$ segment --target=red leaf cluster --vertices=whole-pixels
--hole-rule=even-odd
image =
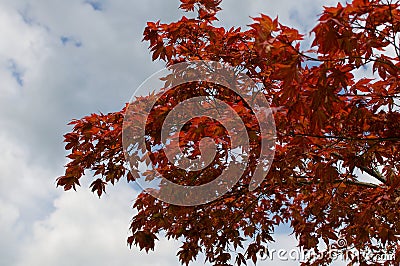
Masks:
[[[220,2],[215,0],[181,0],[181,8],[186,11],[197,11],[198,16],[194,18],[184,17],[173,23],[149,22],[144,32],[144,40],[149,42],[153,60],[162,59],[168,65],[191,60],[210,60],[228,63],[249,76],[258,84],[263,85],[263,93],[271,105],[279,110],[274,114],[277,131],[276,156],[271,168],[260,187],[250,193],[247,186],[254,166],[252,162],[240,181],[229,193],[208,204],[190,207],[180,207],[164,203],[143,192],[137,199],[133,207],[138,211],[131,222],[131,234],[127,242],[146,250],[153,249],[157,234],[164,231],[168,238],[184,239],[178,254],[181,264],[187,264],[203,252],[207,260],[215,265],[228,265],[233,258],[239,266],[248,260],[257,261],[257,254],[266,250],[266,245],[273,240],[274,227],[283,223],[289,223],[301,247],[319,252],[318,243],[322,240],[328,245],[340,237],[345,239],[350,247],[379,254],[390,252],[398,255],[391,261],[386,261],[386,265],[400,263],[398,236],[400,232],[400,114],[399,110],[400,84],[400,46],[399,42],[400,18],[399,3],[376,0],[355,0],[348,4],[325,8],[313,32],[312,50],[301,51],[300,46],[303,36],[295,29],[285,26],[265,15],[257,16],[247,30],[236,28],[227,29],[214,26]],[[104,192],[106,183],[114,183],[124,176],[130,181],[139,177],[138,172],[128,173],[123,155],[121,133],[125,107],[122,111],[105,115],[94,114],[72,122],[74,126],[72,132],[65,135],[66,148],[70,153],[65,175],[59,178],[57,184],[67,190],[75,188],[87,168],[102,176],[91,184],[92,190],[100,196]],[[134,119],[148,119],[148,133],[157,132],[157,127],[168,112],[179,101],[204,93],[205,84],[191,84],[185,91],[160,101],[149,117],[139,115]],[[257,127],[249,109],[240,101],[220,90],[215,96],[225,100],[241,114],[250,138],[258,142]],[[224,135],[223,129],[212,121],[207,121],[207,127],[198,127],[199,123],[188,124],[178,139],[183,146],[189,144],[188,139],[198,140],[210,133]],[[152,159],[159,162],[158,168],[167,172],[171,169],[160,154],[155,153]],[[357,78],[362,69],[371,69],[376,78]],[[305,264],[318,265],[331,262],[329,258],[323,257]],[[168,177],[176,182],[186,183],[183,176],[175,172]],[[201,179],[193,179],[192,185],[209,180],[216,173],[208,173]],[[359,180],[360,172],[376,180],[370,183]],[[150,95],[137,100],[138,109],[150,98],[156,96]],[[352,263],[368,264],[363,256],[354,258]],[[139,147],[136,160],[141,163],[140,151],[149,147]],[[149,171],[143,174],[150,180],[155,171]],[[256,147],[251,155],[256,157],[258,151]]]

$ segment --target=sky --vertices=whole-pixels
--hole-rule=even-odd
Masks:
[[[55,179],[63,174],[66,161],[62,135],[72,129],[67,124],[70,120],[96,112],[106,113],[120,110],[129,99],[136,88],[149,76],[163,67],[162,62],[152,62],[146,43],[141,42],[143,30],[147,21],[159,20],[167,22],[179,19],[184,13],[178,9],[179,0],[128,1],[118,0],[71,0],[67,1],[55,0],[0,0],[0,231],[0,265],[13,266],[94,265],[98,266],[155,265],[173,266],[179,264],[176,254],[179,242],[160,238],[155,251],[147,254],[134,247],[130,250],[126,244],[130,220],[133,215],[132,205],[138,192],[123,182],[109,188],[107,194],[100,199],[89,190],[87,181],[82,180],[82,186],[77,192],[71,191],[65,192],[56,186]],[[323,5],[333,4],[337,1],[293,0],[224,0],[219,18],[222,25],[247,27],[253,17],[263,13],[274,17],[278,16],[281,23],[295,27],[305,34],[314,26]],[[296,241],[286,228],[279,228],[276,233],[276,241],[271,248],[295,248]],[[278,265],[299,265],[296,261],[273,261]],[[192,265],[204,265],[202,257]],[[259,265],[268,264],[261,261]]]

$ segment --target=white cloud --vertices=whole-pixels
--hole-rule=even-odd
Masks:
[[[324,6],[336,5],[337,0],[318,1],[312,0],[303,0],[299,1],[285,0],[276,1],[272,0],[255,0],[251,1],[227,0],[222,2],[221,22],[227,26],[245,26],[253,22],[250,17],[258,17],[261,13],[268,15],[273,18],[278,17],[279,22],[285,25],[291,26],[300,30],[299,32],[308,33],[316,23],[320,13],[321,15]]]
[[[126,243],[127,232],[131,211],[129,204],[134,195],[133,191],[120,186],[117,193],[100,200],[86,189],[82,189],[77,192],[66,192],[54,201],[55,210],[47,218],[35,222],[33,228],[33,236],[24,243],[21,251],[23,254],[16,265],[105,265],[125,265],[134,259],[133,253],[128,250]]]
[[[147,253],[139,251],[137,247],[128,248],[126,241],[128,234],[129,221],[133,214],[131,206],[133,200],[138,193],[126,184],[121,183],[110,188],[107,195],[100,200],[93,194],[84,189],[74,192],[65,193],[54,201],[55,210],[47,217],[34,223],[32,237],[22,243],[21,255],[16,265],[21,266],[29,265],[33,266],[74,265],[80,266],[91,265],[107,266],[112,265],[118,266],[136,264],[152,266],[178,265],[178,260],[175,254],[179,246],[179,242],[161,238],[156,244],[155,251]],[[193,265],[204,265],[202,263]]]
[[[0,236],[1,234],[0,247],[1,252],[0,261],[0,265],[12,265],[13,261],[16,259],[18,250],[21,233],[21,229],[16,224],[20,216],[19,210],[12,204],[0,198]]]
[[[51,203],[58,193],[54,188],[54,178],[55,172],[36,165],[31,164],[28,156],[26,150],[17,143],[14,142],[4,134],[0,134],[0,145],[1,149],[0,158],[0,236],[0,248],[1,252],[0,261],[0,265],[13,265],[13,261],[18,257],[20,244],[31,231],[31,224],[38,219],[42,219],[52,211]]]

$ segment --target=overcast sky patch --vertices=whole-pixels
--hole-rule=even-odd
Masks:
[[[93,9],[93,10],[97,11],[101,11],[103,10],[103,6],[101,2],[99,1],[93,1],[93,0],[91,1],[87,0],[89,1],[85,1],[85,3],[90,5]]]
[[[18,11],[18,12],[25,23],[29,25],[33,25],[34,21],[32,17],[29,16],[29,9],[27,6],[23,8]]]
[[[68,44],[71,44],[78,48],[82,46],[82,42],[77,40],[72,37],[61,36],[60,39],[61,43],[65,46]]]
[[[15,80],[18,84],[18,85],[22,87],[24,85],[23,76],[23,72],[21,69],[13,59],[10,59],[9,61],[8,68],[11,74]]]

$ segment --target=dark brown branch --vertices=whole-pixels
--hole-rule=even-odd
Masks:
[[[378,172],[374,169],[371,169],[365,166],[356,166],[359,168],[363,171],[367,173],[372,176],[378,180],[383,183],[386,183],[386,178],[384,177]]]
[[[375,188],[379,187],[379,185],[371,183],[359,181],[352,180],[348,180],[338,179],[340,180],[336,180],[332,182],[336,184],[338,183],[342,183],[348,185],[352,185],[364,187],[371,188]],[[315,183],[315,181],[298,181],[297,183],[301,185],[309,185]]]
[[[284,136],[289,136],[293,137],[298,136],[309,137],[314,138],[333,139],[344,140],[363,141],[400,141],[400,137],[386,137],[368,138],[348,137],[339,136],[323,135],[313,135],[309,134],[295,133],[297,134],[292,134],[286,135]]]

